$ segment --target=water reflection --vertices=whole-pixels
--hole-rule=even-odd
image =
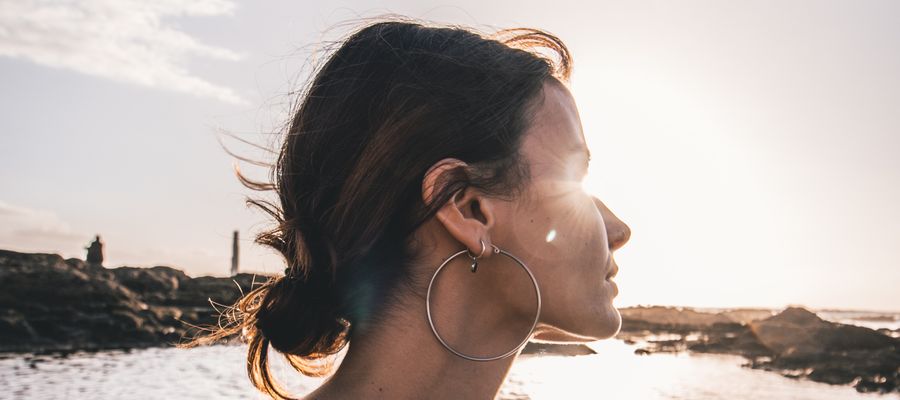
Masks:
[[[773,373],[740,367],[745,359],[735,356],[672,354],[634,355],[634,347],[617,340],[609,340],[590,344],[599,354],[573,357],[551,356],[522,356],[513,367],[500,393],[499,399],[750,399],[802,399],[897,398],[895,395],[858,394],[850,386],[831,386],[814,382],[793,380]],[[140,399],[153,398],[186,399],[217,398],[221,399],[266,398],[251,388],[245,376],[243,346],[215,346],[186,350],[166,348],[95,353],[77,353],[67,356],[9,356],[0,360],[0,386],[6,389],[0,393],[2,399],[56,399],[79,398],[104,399]],[[273,366],[276,376],[297,394],[308,392],[321,383],[321,379],[302,377],[292,372],[285,362],[275,362]]]

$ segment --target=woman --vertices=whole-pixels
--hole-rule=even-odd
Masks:
[[[237,174],[248,187],[277,192],[281,204],[248,200],[270,212],[278,224],[256,241],[277,249],[288,262],[285,274],[250,292],[233,308],[233,324],[193,343],[209,342],[238,332],[249,342],[248,369],[252,383],[274,398],[289,398],[268,371],[269,347],[287,356],[297,370],[309,376],[333,375],[306,397],[312,399],[489,399],[495,396],[526,341],[581,342],[610,338],[619,331],[622,319],[612,303],[618,288],[609,280],[618,270],[611,253],[628,241],[630,229],[597,199],[580,189],[590,159],[576,106],[567,86],[572,60],[562,41],[538,29],[506,29],[488,37],[460,27],[434,27],[407,20],[389,20],[370,24],[352,33],[317,71],[302,96],[275,165],[272,184],[253,182]],[[348,346],[338,369],[333,368],[334,355]]]

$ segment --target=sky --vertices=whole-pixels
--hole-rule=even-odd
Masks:
[[[266,170],[236,161],[223,148],[246,157],[271,161],[272,155],[229,137],[226,133],[265,146],[274,146],[319,43],[339,38],[363,19],[390,13],[483,29],[528,26],[548,30],[564,40],[574,56],[573,91],[593,158],[585,189],[599,196],[632,230],[631,242],[615,253],[619,271],[617,306],[658,304],[703,307],[806,307],[900,311],[900,80],[900,3],[889,1],[554,1],[456,1],[334,1],[78,1],[0,0],[0,248],[82,258],[95,233],[105,242],[105,266],[174,266],[194,275],[227,275],[230,266],[232,230],[240,231],[242,269],[276,274],[285,267],[274,251],[252,243],[252,236],[270,225],[265,214],[244,204],[245,197],[267,197],[242,187],[233,174],[234,163],[252,177],[266,178]]]

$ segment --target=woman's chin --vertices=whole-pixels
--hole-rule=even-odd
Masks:
[[[601,314],[595,316],[586,322],[578,331],[580,335],[585,337],[592,341],[608,339],[618,335],[622,325],[622,320],[620,312],[611,305],[603,309]]]
[[[603,322],[599,324],[597,334],[593,336],[599,340],[611,338],[617,335],[621,329],[622,323],[622,318],[619,310],[612,306],[610,306]]]
[[[622,324],[622,317],[619,310],[614,306],[613,302],[618,292],[617,288],[612,288],[613,292],[607,291],[597,296],[595,303],[597,306],[591,309],[591,315],[582,318],[579,331],[582,335],[587,336],[596,340],[601,340],[611,338],[617,335],[621,328]],[[614,282],[606,281],[614,286]]]
[[[610,304],[609,307],[605,307],[599,315],[586,316],[578,323],[568,329],[555,328],[543,329],[538,331],[533,338],[534,341],[541,342],[568,343],[582,343],[612,338],[617,335],[621,328],[622,320],[620,312]]]

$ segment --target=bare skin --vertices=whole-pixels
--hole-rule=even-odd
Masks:
[[[532,341],[579,343],[613,337],[621,327],[621,316],[611,303],[619,290],[607,278],[618,270],[611,253],[628,242],[631,230],[598,199],[582,191],[580,183],[587,169],[587,153],[579,113],[569,90],[555,80],[544,85],[544,98],[524,139],[522,152],[531,169],[532,179],[525,194],[512,201],[499,200],[469,188],[441,207],[436,217],[424,224],[409,242],[420,256],[414,269],[418,285],[399,299],[377,329],[352,338],[346,354],[335,374],[306,399],[494,399],[521,349],[511,356],[496,361],[480,362],[466,360],[445,349],[434,336],[426,318],[426,292],[429,279],[447,257],[465,248],[477,256],[485,245],[476,274],[469,271],[470,260],[465,255],[455,258],[437,277],[430,304],[439,333],[453,348],[465,354],[484,357],[502,354],[518,345],[528,334],[536,314],[534,289],[529,277],[513,260],[491,251],[495,245],[521,259],[534,274],[540,288],[542,307]],[[441,173],[466,164],[456,159],[444,159],[434,165],[423,181],[423,200],[428,201]]]

